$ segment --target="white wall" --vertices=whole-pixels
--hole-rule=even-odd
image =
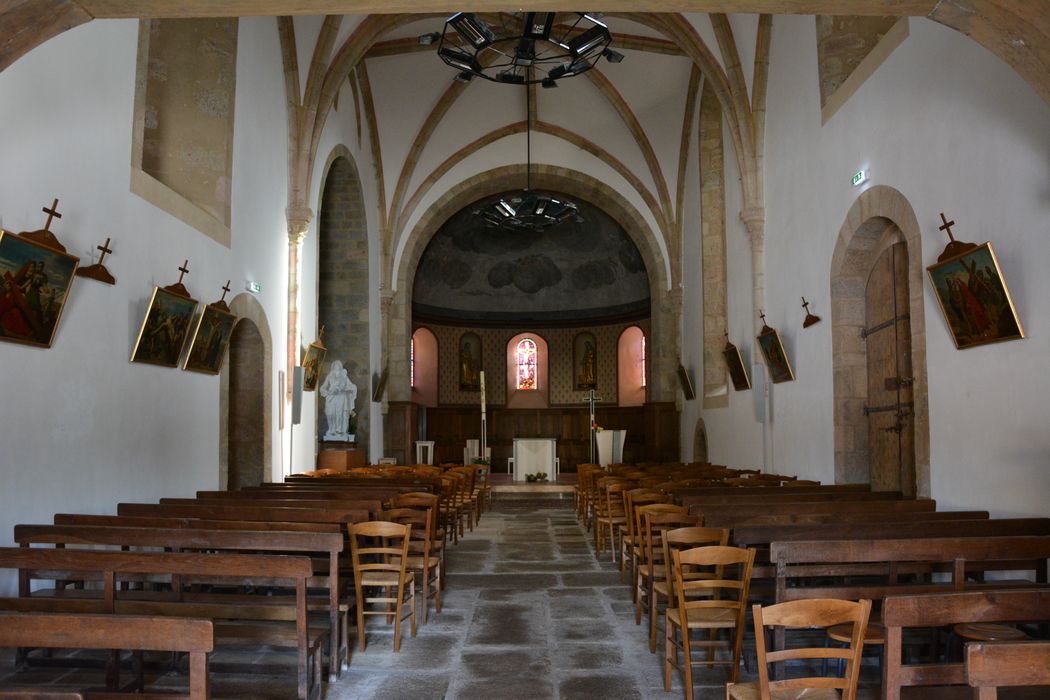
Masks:
[[[834,479],[830,287],[831,259],[839,229],[859,193],[848,180],[859,167],[870,167],[874,184],[892,185],[910,201],[922,229],[922,266],[934,263],[946,240],[937,229],[941,210],[957,222],[955,232],[963,241],[993,241],[1028,339],[956,351],[931,288],[924,288],[929,380],[932,496],[946,509],[981,508],[1000,514],[1046,514],[1050,483],[1050,439],[1046,416],[1050,377],[1047,371],[1050,276],[1044,273],[1050,258],[1045,233],[1050,216],[1050,110],[1016,73],[970,39],[925,19],[911,20],[911,35],[825,126],[820,124],[814,18],[784,16],[774,19],[766,143],[766,302],[769,324],[779,328],[798,380],[775,387],[772,469],[827,481]],[[705,411],[715,459],[733,464],[755,442],[755,424],[738,407],[736,394],[730,411]],[[742,303],[750,283],[750,267],[742,241],[729,232],[730,323],[740,345],[750,324],[750,305]],[[800,297],[804,295],[825,322],[803,331]],[[738,187],[728,186],[727,221],[733,224],[739,211]]]
[[[5,229],[19,231],[41,228],[44,220],[40,208],[58,196],[64,217],[52,227],[71,253],[91,264],[95,246],[111,236],[113,253],[105,262],[118,281],[113,287],[80,278],[75,281],[51,350],[0,342],[0,416],[0,545],[10,545],[14,523],[49,522],[55,512],[113,513],[118,502],[191,495],[195,490],[219,487],[219,377],[128,362],[153,286],[174,283],[183,259],[191,261],[185,284],[203,303],[218,299],[228,278],[237,290],[248,278],[263,282],[262,303],[273,335],[274,435],[277,417],[276,373],[283,357],[286,234],[284,220],[287,185],[284,91],[276,23],[272,18],[240,20],[233,190],[232,249],[225,248],[129,192],[138,23],[134,21],[95,21],[65,33],[34,50],[0,74],[0,214]],[[14,590],[11,577],[0,579],[0,595]]]

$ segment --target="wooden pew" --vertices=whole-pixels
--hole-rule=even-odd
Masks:
[[[936,502],[932,500],[908,500],[892,501],[826,502],[776,502],[738,505],[707,505],[690,507],[690,513],[702,513],[705,519],[705,527],[732,527],[726,523],[738,522],[749,518],[779,515],[819,514],[828,515],[851,514],[885,514],[936,511]]]
[[[770,547],[770,560],[776,567],[776,602],[812,598],[867,599],[878,600],[890,595],[961,590],[970,586],[966,581],[966,572],[1005,571],[1033,571],[1039,584],[1047,582],[1047,559],[1050,555],[1050,536],[1008,536],[1004,537],[932,538],[877,540],[832,540],[788,542],[774,541]],[[883,567],[885,581],[788,587],[788,581],[814,577],[832,577],[872,573],[872,566]],[[951,580],[946,583],[918,583],[898,584],[895,579],[898,572],[910,570],[911,564],[944,568],[950,572]],[[1007,586],[1006,581],[988,585]]]
[[[886,598],[883,607],[883,623],[886,628],[886,646],[883,670],[883,691],[885,700],[900,700],[902,688],[914,686],[940,686],[966,683],[965,666],[961,663],[904,664],[902,658],[903,630],[910,628],[930,628],[969,622],[1018,622],[1050,620],[1050,589],[1034,590],[997,590],[917,595],[893,595]]]
[[[308,557],[267,555],[136,552],[21,547],[0,549],[0,569],[18,569],[20,597],[0,599],[0,610],[36,612],[141,614],[162,617],[213,618],[216,641],[223,643],[259,643],[258,628],[250,623],[260,620],[273,620],[277,605],[211,605],[180,600],[178,591],[173,591],[167,600],[142,601],[118,590],[118,583],[128,576],[165,576],[182,583],[235,579],[252,581],[260,585],[293,585],[296,592],[292,610],[295,623],[292,637],[297,651],[298,700],[314,700],[321,691],[320,648],[326,634],[311,634],[307,613],[307,583],[312,574],[312,563]],[[35,579],[73,581],[84,574],[102,575],[103,589],[90,595],[65,598],[30,593],[31,581]],[[276,628],[267,626],[270,643],[278,641],[274,636]],[[38,571],[55,572],[36,577]]]
[[[737,494],[734,489],[726,489],[725,493],[711,494],[676,494],[676,503],[687,506],[746,505],[786,502],[832,502],[902,501],[901,492],[882,491],[878,492],[864,491],[795,493],[792,489],[767,489],[768,493],[756,494]]]
[[[53,519],[54,525],[82,525],[208,529],[295,531],[300,532],[344,533],[346,528],[337,523],[279,522],[255,520],[221,520],[186,518],[82,514],[56,514]]]
[[[225,503],[218,505],[195,502],[187,505],[141,503],[120,503],[117,507],[117,515],[238,520],[288,522],[341,523],[364,522],[372,519],[370,510],[337,505],[326,508],[316,508],[302,505],[274,507],[239,503]]]
[[[329,619],[330,665],[330,679],[334,680],[340,673],[343,663],[348,657],[347,634],[340,634],[340,558],[344,550],[345,538],[341,532],[327,533],[278,531],[183,528],[170,528],[162,526],[142,527],[79,525],[35,525],[19,524],[14,527],[14,541],[22,547],[45,544],[66,547],[73,545],[94,545],[162,548],[173,551],[244,552],[318,554],[327,558],[327,573],[309,578],[308,585],[325,588],[328,594],[327,607]]]
[[[0,647],[13,647],[180,652],[189,654],[189,686],[187,694],[163,695],[174,700],[205,700],[209,697],[208,658],[214,647],[213,623],[208,619],[169,619],[146,616],[0,612]],[[22,689],[9,689],[10,697],[44,697],[46,693],[63,692],[53,688]],[[142,677],[140,672],[136,688],[142,692]]]
[[[864,492],[871,492],[870,486],[863,484],[820,484],[818,485],[809,485],[774,487],[766,486],[737,487],[725,486],[695,486],[675,489],[673,492],[676,497],[712,495],[731,493],[735,495],[761,495],[782,490],[797,494],[808,493],[823,493],[840,494]]]
[[[384,501],[380,499],[367,498],[363,499],[346,499],[300,498],[291,497],[287,498],[255,499],[247,498],[239,499],[235,498],[206,500],[183,498],[159,498],[159,503],[163,505],[209,505],[213,503],[225,506],[232,506],[269,507],[273,508],[288,507],[318,509],[341,508],[368,511],[370,519],[374,519],[384,510]]]
[[[825,513],[805,512],[758,515],[749,514],[737,520],[727,516],[721,520],[725,523],[719,526],[730,528],[753,525],[785,525],[849,523],[912,522],[918,523],[965,520],[989,520],[990,516],[989,511],[935,511],[895,512],[889,513],[876,511],[855,513]]]
[[[998,700],[998,687],[1036,686],[1050,686],[1050,642],[1024,642],[975,642],[967,645],[965,662],[967,682],[978,691],[976,700]],[[1040,692],[1042,697],[1048,694],[1048,689],[1044,687]]]

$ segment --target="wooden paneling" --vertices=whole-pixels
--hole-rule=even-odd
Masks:
[[[489,445],[492,451],[494,473],[506,473],[507,459],[512,456],[514,437],[552,437],[557,440],[557,452],[563,472],[574,472],[578,464],[587,462],[589,458],[588,442],[589,432],[587,406],[540,409],[513,409],[491,408],[488,415]],[[676,461],[679,457],[679,415],[673,403],[654,403],[639,407],[596,407],[596,422],[605,429],[627,429],[624,457],[626,462],[657,461]],[[480,438],[480,410],[476,407],[449,407],[429,408],[427,412],[427,439],[435,441],[435,462],[461,462],[466,440]]]
[[[388,410],[384,417],[384,456],[395,458],[399,464],[411,464],[415,461],[414,443],[418,438],[418,415],[419,407],[411,402],[389,402]]]

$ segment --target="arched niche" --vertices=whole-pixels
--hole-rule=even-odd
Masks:
[[[680,304],[668,289],[668,266],[658,241],[659,233],[654,231],[639,211],[608,185],[584,173],[550,165],[533,165],[533,188],[563,193],[569,197],[584,200],[601,209],[621,224],[637,247],[646,267],[651,294],[649,401],[672,402],[675,398],[678,335]],[[397,292],[389,297],[387,337],[389,352],[390,401],[408,400],[410,396],[408,373],[409,340],[412,332],[411,305],[415,275],[421,256],[431,238],[446,220],[471,203],[497,193],[519,188],[525,174],[525,165],[512,165],[493,169],[476,175],[451,188],[428,209],[409,233],[393,275]]]
[[[693,462],[709,462],[709,445],[705,422],[702,418],[698,418],[695,429],[694,434],[693,454],[692,459]]]
[[[413,353],[413,363],[412,401],[420,405],[434,407],[438,405],[438,340],[432,331],[425,327],[418,327],[412,335]]]
[[[257,418],[248,417],[256,431],[261,425],[261,434],[256,434],[253,440],[257,440],[262,480],[280,479],[281,474],[274,474],[272,459],[273,384],[272,371],[272,333],[263,307],[251,294],[241,292],[229,303],[230,311],[240,319],[234,327],[219,378],[220,384],[219,399],[220,403],[219,420],[220,449],[218,482],[220,488],[226,488],[230,480],[230,464],[231,434],[235,438],[241,427],[243,407],[239,404],[231,410],[231,403],[241,401],[239,387],[256,385],[260,401],[251,400],[258,413]],[[242,345],[251,365],[262,369],[254,370],[243,364],[236,352]],[[258,339],[253,343],[243,344],[243,337],[236,347],[234,343],[240,333]],[[231,397],[231,384],[236,394]]]
[[[646,397],[646,384],[644,356],[645,348],[645,334],[639,326],[630,326],[621,333],[618,340],[617,354],[618,376],[618,405],[623,406],[639,406],[644,405]]]
[[[549,356],[547,340],[539,334],[532,332],[525,332],[513,336],[508,342],[506,348],[507,366],[506,399],[506,408],[512,409],[521,408],[548,408],[550,403]],[[536,389],[518,389],[518,369],[519,345],[524,341],[532,341],[536,347]]]
[[[866,408],[869,404],[868,347],[865,338],[868,280],[878,260],[891,246],[903,243],[906,247],[908,294],[906,308],[910,330],[910,355],[912,376],[903,379],[911,383],[914,404],[910,417],[913,428],[915,494],[922,498],[930,496],[929,449],[929,418],[924,309],[923,298],[924,282],[920,228],[911,205],[900,192],[891,187],[879,185],[871,188],[860,195],[850,209],[840,231],[831,264],[832,348],[833,356],[835,479],[837,483],[871,483],[872,476]]]

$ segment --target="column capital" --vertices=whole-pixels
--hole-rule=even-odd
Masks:
[[[762,243],[764,238],[764,233],[765,213],[763,207],[749,207],[740,211],[740,219],[744,222],[753,245]]]
[[[295,243],[300,243],[306,234],[313,217],[313,212],[309,207],[303,206],[290,205],[286,210],[286,215],[290,242]]]
[[[388,317],[396,295],[396,291],[384,286],[379,290],[381,314],[385,317]]]

